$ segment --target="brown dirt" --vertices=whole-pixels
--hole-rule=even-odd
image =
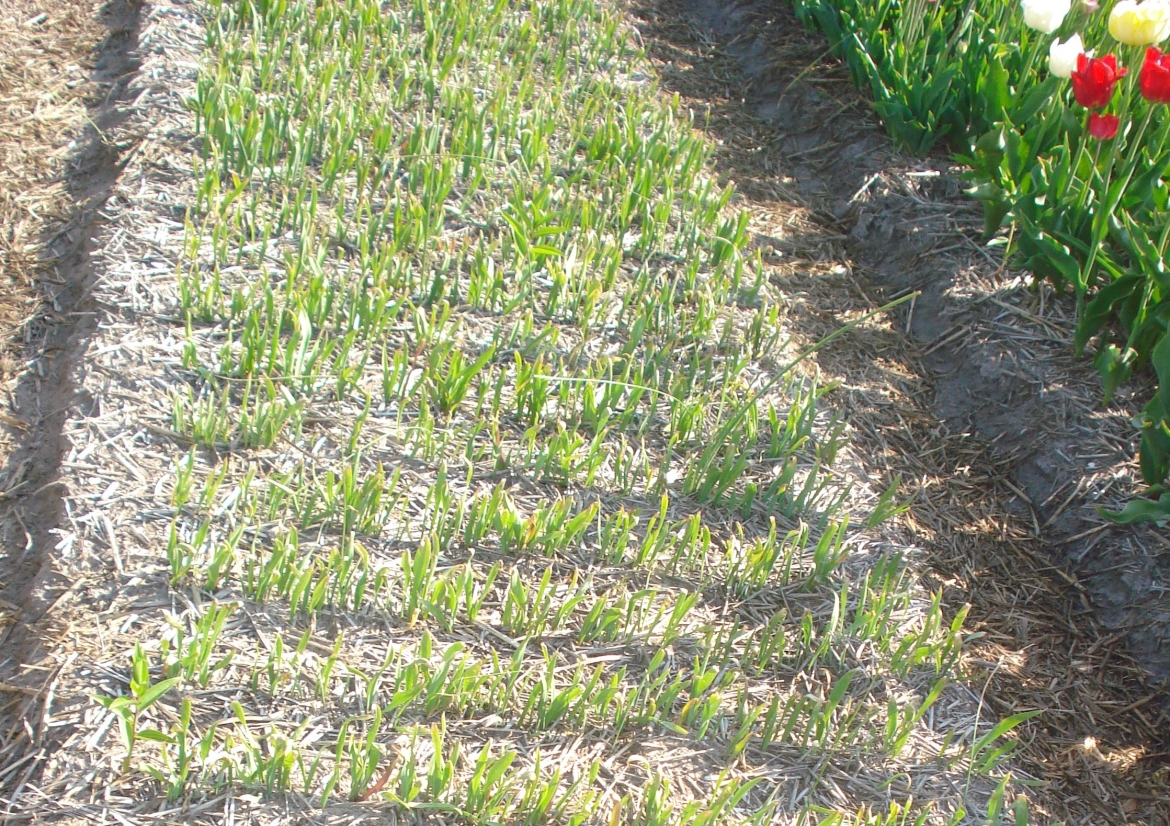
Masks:
[[[968,658],[971,685],[999,715],[1040,707],[1045,712],[1025,727],[1022,765],[1044,782],[1036,823],[1170,823],[1166,698],[1136,663],[1162,675],[1170,674],[1166,601],[1158,586],[1170,577],[1170,545],[1156,529],[1109,529],[1093,507],[1121,502],[1137,488],[1130,419],[1148,388],[1139,381],[1104,411],[1089,362],[1071,358],[1072,302],[1028,281],[976,243],[981,217],[953,166],[942,158],[917,159],[899,155],[821,36],[806,31],[780,1],[650,0],[637,7],[640,31],[668,92],[677,92],[720,147],[716,161],[757,217],[752,229],[774,281],[793,296],[786,310],[801,335],[827,335],[843,313],[865,310],[917,289],[921,291],[895,329],[858,331],[819,354],[819,368],[843,383],[835,397],[850,423],[869,477],[900,477],[913,505],[905,525],[953,606],[972,603],[970,625],[983,634]]]
[[[53,610],[67,602],[72,590],[53,576],[49,558],[63,504],[56,484],[63,447],[62,428],[70,409],[80,402],[68,378],[70,365],[97,325],[92,298],[91,240],[129,144],[115,145],[107,140],[123,119],[119,107],[135,68],[132,54],[136,37],[138,6],[123,0],[104,5],[76,0],[15,0],[0,7],[0,98],[4,103],[5,120],[0,149],[5,175],[0,184],[0,370],[7,392],[0,443],[0,549],[0,599],[7,616],[0,638],[0,759],[3,787],[18,790],[45,759],[43,701],[52,691],[57,669],[41,665],[44,651],[55,647],[65,632],[53,619]]]

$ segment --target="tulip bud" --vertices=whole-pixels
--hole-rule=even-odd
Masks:
[[[1049,63],[1049,69],[1052,74],[1058,77],[1068,79],[1076,67],[1078,56],[1085,52],[1083,43],[1079,34],[1073,34],[1070,38],[1062,43],[1055,39],[1050,46]]]
[[[1058,29],[1071,8],[1071,0],[1022,0],[1022,7],[1026,25],[1045,34],[1050,34]]]
[[[1140,3],[1135,0],[1119,0],[1111,12],[1108,23],[1109,32],[1119,42],[1129,45],[1137,46],[1154,44],[1167,38],[1170,33],[1170,4],[1165,0],[1146,0]]]
[[[1170,104],[1170,55],[1164,54],[1155,47],[1149,47],[1139,75],[1139,92],[1148,101],[1152,103]]]
[[[1088,124],[1088,132],[1094,137],[1098,139],[1105,140],[1112,139],[1117,133],[1119,126],[1119,117],[1115,115],[1101,115],[1094,112],[1089,115]]]

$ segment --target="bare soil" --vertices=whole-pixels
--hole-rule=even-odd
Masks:
[[[47,757],[44,706],[59,669],[44,664],[45,652],[55,648],[69,629],[53,615],[72,595],[71,583],[54,574],[52,557],[63,506],[57,479],[65,444],[62,427],[79,405],[85,404],[70,380],[72,365],[97,326],[98,308],[92,298],[94,237],[102,222],[101,213],[133,142],[111,142],[124,119],[123,100],[136,68],[135,50],[138,6],[125,0],[102,3],[33,0],[7,3],[0,11],[0,86],[6,105],[0,151],[5,157],[5,178],[0,183],[0,354],[0,375],[6,382],[7,404],[0,418],[6,431],[0,441],[0,549],[0,604],[8,611],[0,639],[0,752],[4,787],[17,792]]]
[[[827,335],[841,316],[919,290],[884,337],[859,331],[817,355],[820,369],[841,382],[837,396],[871,476],[900,477],[913,505],[906,525],[954,607],[971,602],[974,627],[985,634],[970,653],[971,681],[999,714],[1044,708],[1026,732],[1025,765],[1047,784],[1041,822],[1167,823],[1170,819],[1167,761],[1170,727],[1164,681],[1170,674],[1170,605],[1161,584],[1170,580],[1170,542],[1158,528],[1114,528],[1098,515],[1097,506],[1115,508],[1140,489],[1131,419],[1151,390],[1147,379],[1137,379],[1105,410],[1090,362],[1072,358],[1073,300],[1010,270],[980,243],[981,217],[978,204],[964,195],[961,171],[943,157],[914,158],[898,153],[822,37],[805,29],[781,0],[652,0],[639,6],[640,31],[668,92],[678,93],[720,147],[716,160],[756,217],[752,228],[773,280],[792,293],[788,314],[802,335]]]

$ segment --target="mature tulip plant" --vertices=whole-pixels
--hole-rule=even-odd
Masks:
[[[1150,485],[1161,486],[1170,474],[1170,284],[1166,258],[1170,229],[1170,134],[1170,56],[1163,50],[1170,35],[1170,0],[892,0],[793,0],[799,17],[824,30],[859,82],[873,89],[876,110],[893,136],[914,151],[924,152],[942,139],[969,168],[972,195],[984,203],[986,238],[1007,247],[1014,264],[1075,293],[1078,310],[1076,350],[1094,349],[1107,400],[1136,367],[1152,364],[1160,389],[1142,414],[1141,469]]]
[[[1165,107],[1170,101],[1170,62],[1156,44],[1170,36],[1170,4],[1163,0],[1118,0],[1106,13],[1107,35],[1098,31],[1096,41],[1104,48],[1114,47],[1128,65],[1138,67],[1136,80],[1113,52],[1097,59],[1085,51],[1077,56],[1077,68],[1068,74],[1074,118],[1078,106],[1089,110],[1075,152],[1069,152],[1069,140],[1038,158],[1037,169],[1068,181],[1068,185],[1038,187],[1014,205],[1008,216],[1020,223],[1025,214],[1033,234],[1020,245],[1029,248],[1031,267],[1075,288],[1079,311],[1075,345],[1083,350],[1097,334],[1104,334],[1097,348],[1096,365],[1103,378],[1106,400],[1139,363],[1152,360],[1161,388],[1145,408],[1141,421],[1141,467],[1147,482],[1160,487],[1170,473],[1170,339],[1166,331],[1170,313],[1170,278],[1164,265],[1170,222],[1165,176],[1169,168],[1166,149],[1170,120]],[[1062,77],[1067,57],[1056,44],[1048,65],[1053,76]],[[1110,331],[1120,332],[1125,342],[1111,340]],[[1060,169],[1062,160],[1071,156],[1072,162]],[[1057,93],[1055,105],[1067,104]]]

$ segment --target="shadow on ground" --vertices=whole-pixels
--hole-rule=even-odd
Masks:
[[[0,666],[6,703],[0,710],[0,760],[21,771],[5,772],[4,784],[18,790],[46,759],[44,709],[60,667],[37,666],[71,629],[53,618],[54,610],[68,601],[77,583],[66,582],[54,572],[51,557],[64,507],[58,477],[68,443],[62,432],[66,421],[76,409],[93,403],[77,394],[71,370],[97,327],[93,298],[93,240],[102,223],[101,211],[119,178],[128,147],[107,142],[127,118],[126,95],[137,68],[136,51],[140,7],[132,0],[114,0],[96,11],[90,3],[51,4],[48,11],[29,18],[26,28],[43,25],[49,33],[39,36],[38,46],[52,48],[52,27],[64,17],[86,18],[69,35],[91,38],[85,101],[89,112],[81,136],[68,147],[45,146],[44,153],[70,152],[62,182],[68,194],[68,212],[47,226],[40,241],[41,265],[35,271],[41,307],[24,326],[24,369],[12,392],[10,413],[4,420],[11,430],[15,446],[0,477],[0,539],[4,553],[0,560],[0,596],[15,612],[0,638],[4,659]]]

